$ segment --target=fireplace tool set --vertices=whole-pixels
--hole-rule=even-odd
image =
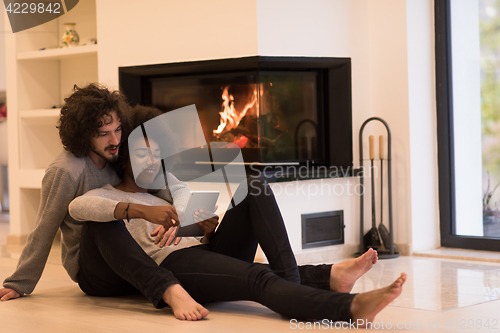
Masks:
[[[395,252],[395,246],[393,240],[392,190],[391,147],[391,131],[386,121],[377,117],[373,117],[366,120],[362,125],[359,134],[359,147],[360,169],[359,175],[361,187],[360,204],[360,255],[370,248],[377,250],[379,259],[386,259],[399,257],[399,253]],[[374,136],[369,136],[369,147],[370,173],[365,172],[363,150],[363,132],[366,125],[373,120],[382,122],[387,131],[387,158],[384,160],[384,136],[379,136],[380,186],[380,223],[377,230],[376,211],[376,199],[374,160],[375,162],[375,144]],[[371,181],[371,216],[372,226],[368,233],[364,234],[364,178],[369,176]],[[387,161],[388,197],[389,229],[383,224],[384,198],[383,193],[384,165],[384,161]],[[383,242],[385,250],[383,251],[379,250]]]

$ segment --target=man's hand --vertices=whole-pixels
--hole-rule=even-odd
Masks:
[[[172,206],[151,206],[146,210],[144,218],[151,223],[158,224],[162,226],[167,230],[173,226],[179,225],[179,218],[175,208]]]
[[[3,288],[1,289],[0,290],[0,301],[6,301],[10,299],[20,298],[20,294],[14,290],[9,288]]]
[[[174,245],[178,245],[182,238],[180,237],[175,238],[175,234],[177,229],[177,226],[173,227],[170,227],[165,233],[165,229],[164,227],[160,225],[155,229],[151,235],[152,237],[156,236],[154,244],[159,244],[160,248],[164,247],[165,245],[169,246],[171,245],[173,240],[175,239]]]
[[[204,243],[208,242],[213,235],[219,223],[219,216],[207,210],[199,209],[193,215],[194,221],[198,223],[204,231],[204,235],[203,242]]]

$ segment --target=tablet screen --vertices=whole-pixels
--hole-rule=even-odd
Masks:
[[[200,209],[203,209],[208,211],[213,212],[220,193],[219,191],[192,191],[188,199],[186,206],[180,219],[180,223],[181,227],[189,226],[190,225],[196,223],[193,218],[194,212]]]

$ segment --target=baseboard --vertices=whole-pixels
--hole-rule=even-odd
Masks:
[[[7,235],[7,246],[16,245],[14,246],[22,245],[22,246],[26,244],[27,239],[28,235]]]
[[[405,243],[396,243],[396,251],[402,256],[411,256],[413,252],[412,249],[411,244]]]

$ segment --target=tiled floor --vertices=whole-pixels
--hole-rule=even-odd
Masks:
[[[402,294],[390,305],[404,308],[434,311],[445,311],[469,306],[491,301],[500,300],[500,264],[482,263],[457,260],[430,258],[422,258],[414,257],[402,257],[391,260],[380,260],[367,275],[358,281],[353,292],[362,292],[380,288],[389,284],[402,272],[406,272],[409,277]]]
[[[164,330],[170,332],[285,332],[315,328],[321,330],[335,328],[322,322],[312,323],[291,321],[258,304],[251,302],[237,302],[208,304],[210,314],[207,319],[197,322],[183,322],[176,320],[167,309],[159,310],[153,308],[146,299],[140,296],[115,298],[97,298],[85,296],[69,278],[60,264],[58,248],[54,248],[54,252],[34,293],[30,296],[11,301],[0,303],[0,332],[147,332]],[[464,332],[479,331],[483,332],[500,330],[500,263],[420,257],[413,256],[380,261],[364,276],[355,285],[353,292],[363,292],[388,285],[403,271],[409,275],[400,297],[379,313],[372,328],[399,329],[407,331],[426,332],[459,331]],[[0,281],[11,274],[18,263],[15,254],[12,258],[0,257]],[[0,247],[4,244],[8,225],[0,215]]]

